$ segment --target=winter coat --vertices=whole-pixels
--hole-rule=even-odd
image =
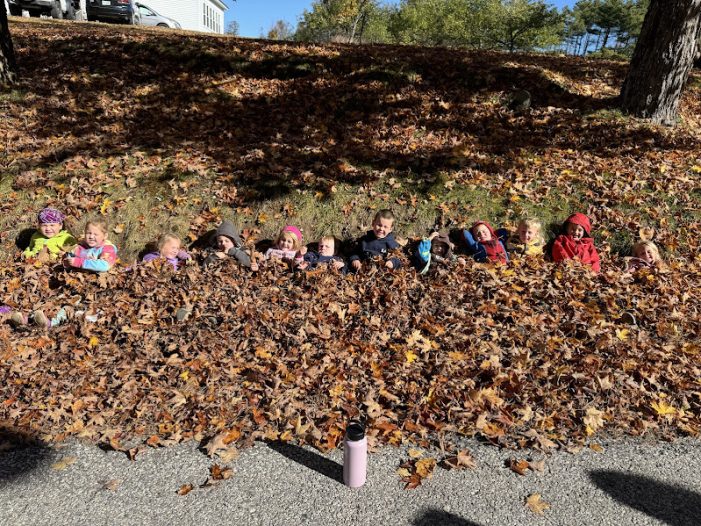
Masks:
[[[358,241],[355,253],[348,259],[351,263],[357,260],[364,261],[379,256],[385,258],[390,250],[394,250],[400,247],[391,232],[383,238],[378,239],[373,231],[369,231],[364,235]],[[400,268],[401,262],[396,256],[389,259],[393,264],[394,269]]]
[[[600,272],[600,262],[598,253],[594,245],[592,238],[586,237],[576,240],[569,236],[563,234],[557,237],[552,247],[552,258],[554,262],[561,262],[568,259],[578,259],[583,263],[591,266],[592,270],[596,272]]]
[[[551,257],[554,262],[560,262],[569,259],[578,259],[583,263],[591,266],[594,272],[600,272],[600,259],[591,237],[591,224],[589,218],[585,215],[580,213],[576,213],[569,216],[562,226],[562,234],[557,237],[553,243],[551,251]],[[565,234],[568,222],[582,227],[585,232],[585,236],[577,240]]]
[[[323,256],[316,252],[308,251],[304,256],[303,261],[309,264],[308,265],[305,270],[315,270],[318,266],[326,264],[329,265],[335,261],[339,261],[345,265],[339,270],[344,273],[346,272],[347,268],[342,258],[338,256]]]
[[[178,270],[182,266],[183,266],[186,260],[190,259],[190,255],[184,250],[180,250],[175,258],[165,258],[158,252],[152,252],[147,254],[143,257],[142,262],[145,263],[158,259],[164,259],[173,266],[174,270]]]
[[[269,248],[264,255],[265,259],[282,259],[295,260],[301,262],[304,258],[301,256],[297,256],[297,250],[286,250],[274,248]]]
[[[217,261],[218,257],[215,253],[219,251],[216,245],[216,240],[218,236],[225,236],[231,239],[234,246],[227,252],[227,256],[235,258],[240,265],[247,268],[251,267],[251,257],[249,253],[242,248],[243,245],[237,229],[232,222],[227,220],[222,222],[217,229],[214,236],[214,246],[208,249],[208,255],[205,259],[204,265],[209,265]]]
[[[440,234],[432,240],[424,237],[417,247],[413,257],[414,265],[421,275],[427,273],[432,263],[452,262],[455,258],[452,253],[452,243],[447,234]],[[436,254],[436,245],[443,245],[443,256]]]
[[[66,230],[62,230],[57,234],[51,238],[47,238],[41,234],[41,232],[37,230],[30,239],[29,246],[22,253],[23,257],[36,257],[42,249],[46,247],[52,260],[56,260],[59,256],[64,246],[72,246],[77,244],[77,240]]]
[[[498,229],[496,232],[498,237],[506,247],[508,253],[510,254],[530,256],[543,256],[545,247],[544,239],[540,237],[533,240],[529,244],[523,243],[517,233],[510,234],[506,229]]]
[[[464,230],[463,233],[467,246],[468,253],[478,262],[497,261],[497,262],[506,263],[510,260],[503,242],[498,236],[496,232],[489,223],[480,221],[475,223],[470,230]],[[477,241],[472,234],[472,230],[481,224],[487,227],[493,238],[488,242],[482,243]]]
[[[103,245],[91,248],[82,243],[76,247],[71,253],[66,256],[74,258],[73,267],[96,272],[105,272],[110,270],[117,260],[117,247],[108,241],[105,241]]]

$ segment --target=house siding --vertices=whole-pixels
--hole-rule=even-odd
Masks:
[[[161,14],[179,22],[183,29],[197,31],[223,34],[225,29],[224,24],[224,11],[218,2],[214,2],[210,0],[140,0],[141,3],[151,8]]]

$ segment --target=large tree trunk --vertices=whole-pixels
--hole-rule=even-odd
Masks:
[[[4,0],[0,0],[0,85],[9,85],[15,83],[17,76],[17,69],[11,37],[9,29],[6,7]]]
[[[693,63],[701,21],[701,0],[651,0],[621,92],[621,106],[624,111],[643,118],[649,118],[655,122],[672,125],[676,120],[679,100]]]

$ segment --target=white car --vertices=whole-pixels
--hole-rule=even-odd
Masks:
[[[141,16],[141,25],[146,26],[168,27],[175,29],[181,29],[181,25],[177,21],[159,14],[151,8],[143,4],[137,2],[136,5],[137,6]]]

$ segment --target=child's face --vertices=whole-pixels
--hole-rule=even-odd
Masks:
[[[92,248],[97,247],[103,245],[106,238],[106,233],[102,231],[102,229],[95,225],[88,225],[85,230],[85,241],[88,247]]]
[[[436,255],[442,257],[447,253],[448,247],[445,243],[441,242],[434,242],[431,247],[431,252]]]
[[[62,227],[62,223],[40,223],[38,229],[43,236],[47,238],[51,238],[57,235],[61,231]]]
[[[474,230],[474,235],[477,241],[481,243],[491,241],[492,237],[490,230],[484,225],[478,225]]]
[[[219,235],[217,238],[217,248],[224,252],[228,252],[234,245],[232,239],[227,236]]]
[[[567,223],[566,234],[571,237],[575,240],[580,240],[584,236],[585,232],[584,228],[582,226],[572,223]]]
[[[635,256],[649,264],[654,264],[657,260],[656,256],[653,250],[648,246],[641,246],[637,247]]]
[[[278,243],[278,249],[285,250],[289,251],[294,250],[294,241],[291,236],[284,236],[282,237],[281,237]]]
[[[376,237],[376,238],[380,239],[384,238],[392,232],[393,226],[393,219],[378,218],[372,225],[373,231]]]
[[[180,250],[181,246],[180,240],[174,239],[168,239],[163,245],[160,251],[160,256],[167,258],[172,259],[176,258]]]
[[[538,234],[538,229],[531,226],[525,224],[521,224],[518,229],[518,235],[521,242],[527,245],[534,241]]]
[[[335,241],[331,240],[321,239],[318,244],[319,254],[322,256],[334,256],[334,242]]]

